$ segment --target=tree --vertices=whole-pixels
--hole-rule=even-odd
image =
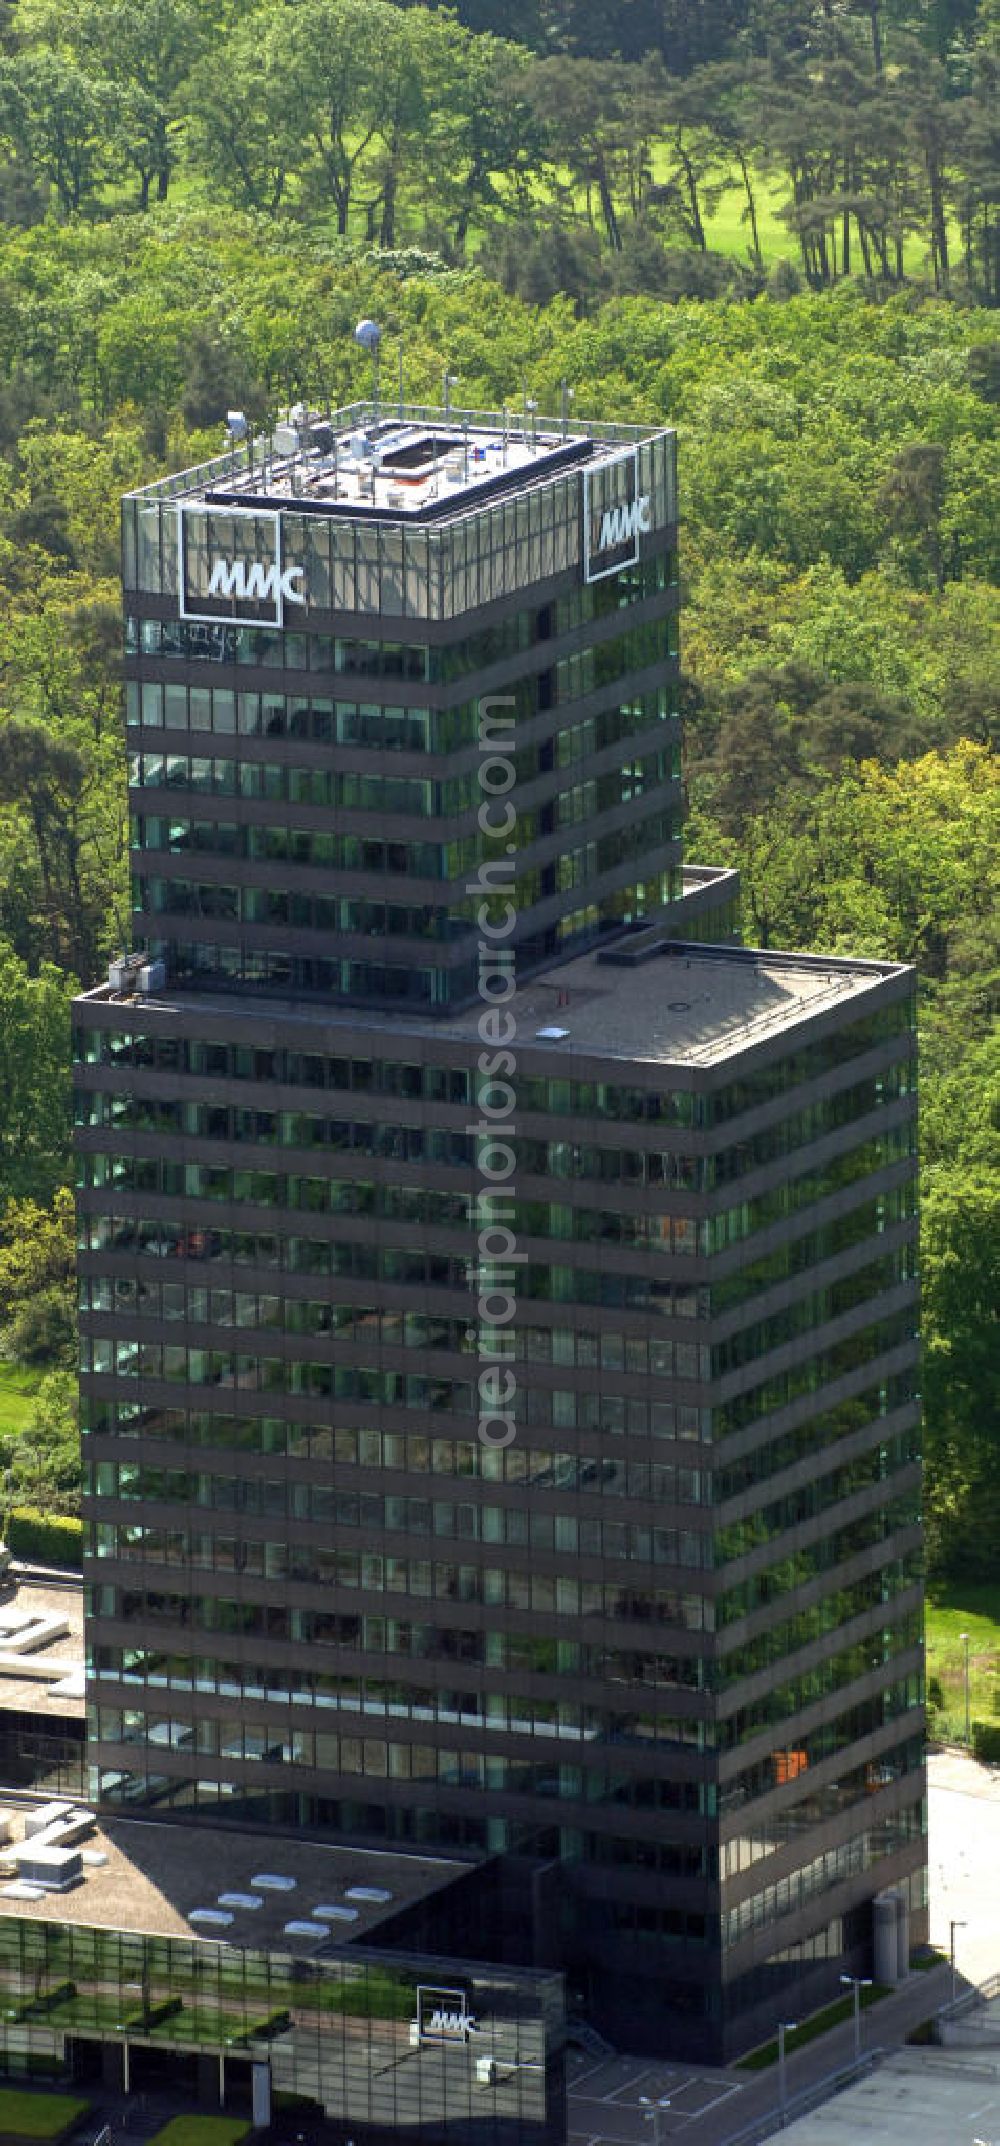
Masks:
[[[661,75],[658,119],[669,161],[665,178],[647,190],[647,201],[661,204],[673,213],[675,223],[687,240],[702,252],[708,251],[705,217],[727,188],[721,153],[735,146],[740,131],[733,97],[725,107],[710,78],[710,70],[702,70],[685,82],[669,82]],[[729,141],[723,140],[724,112],[728,112]]]
[[[70,1011],[74,983],[49,964],[32,977],[9,947],[0,942],[0,1195],[49,1198],[66,1177],[69,1164],[70,1126]]]
[[[580,189],[585,195],[588,219],[593,224],[593,200],[596,195],[606,240],[612,252],[621,249],[621,197],[625,189],[631,138],[631,114],[640,84],[634,79],[638,71],[589,60],[555,57],[536,62],[526,77],[526,94],[546,134],[550,183],[563,208],[572,208]],[[569,188],[560,173],[570,173]]]
[[[369,227],[372,232],[378,215],[378,244],[389,250],[395,247],[400,186],[416,159],[417,147],[425,141],[429,128],[432,87],[437,71],[447,63],[451,26],[444,17],[420,8],[391,11],[396,20],[386,24],[380,55],[382,93],[375,134],[380,147],[372,165],[378,193],[369,210]]]
[[[702,67],[689,83],[689,93],[702,104],[704,120],[727,159],[735,164],[745,199],[743,218],[748,228],[751,255],[758,261],[761,257],[755,160],[760,148],[760,101],[766,79],[764,63],[744,60],[740,62]]]
[[[924,1351],[929,1553],[933,1569],[977,1580],[994,1576],[1000,1503],[1000,1184],[995,1174],[964,1169],[958,1174],[935,1172],[924,1198],[922,1232]]]
[[[73,215],[92,199],[109,169],[110,104],[105,88],[67,56],[44,48],[19,52],[14,58],[0,61],[0,132],[25,155],[38,178],[54,188],[63,213]]]
[[[284,200],[290,174],[300,167],[303,154],[302,138],[295,124],[280,56],[266,35],[262,10],[240,22],[219,50],[194,64],[184,93],[188,116],[185,143],[186,160],[206,179],[214,195],[221,193],[243,208],[274,217]]]
[[[902,549],[909,562],[922,558],[930,572],[939,594],[944,590],[946,571],[942,534],[942,520],[946,495],[946,460],[944,448],[938,442],[910,442],[896,455],[876,494],[876,503],[888,533]]]
[[[67,16],[60,0],[64,34],[111,90],[118,138],[123,154],[139,175],[140,207],[146,209],[153,189],[160,202],[166,199],[178,152],[177,134],[185,113],[187,79],[211,36],[211,18],[200,0],[77,0]]]
[[[465,254],[470,227],[478,212],[511,221],[520,206],[529,207],[528,178],[541,163],[543,130],[525,92],[529,58],[523,49],[496,37],[481,35],[470,39],[450,30],[446,42],[442,39],[435,57],[434,73],[427,90],[430,112],[430,138],[414,174],[432,218],[444,219],[449,252],[461,259]]]
[[[1000,120],[998,113],[996,60],[982,60],[972,93],[960,101],[954,111],[953,190],[963,241],[965,272],[970,291],[992,307],[1000,303]],[[998,59],[1000,55],[1000,32],[998,28]]]
[[[154,183],[157,199],[165,200],[177,153],[176,134],[184,115],[182,93],[186,79],[211,34],[211,19],[201,0],[106,0],[20,0],[17,23],[22,44],[32,51],[56,54],[61,64],[84,71],[99,95],[111,146],[121,162],[135,168],[140,181],[140,206],[146,209]]]
[[[78,1393],[76,1377],[65,1369],[50,1372],[40,1383],[29,1421],[20,1434],[6,1440],[0,1450],[9,1506],[24,1503],[48,1513],[79,1513],[81,1478]]]
[[[927,60],[926,53],[914,44],[902,44],[900,91],[905,101],[907,134],[926,188],[926,217],[935,287],[947,292],[950,286],[951,268],[948,206],[949,174],[955,147],[951,107],[947,95],[947,80],[941,66]]]
[[[333,202],[338,233],[348,232],[358,176],[389,113],[395,83],[383,73],[382,53],[396,48],[399,17],[386,0],[299,0],[294,9],[280,8],[274,16],[258,64],[281,75],[287,114],[296,116],[300,137],[312,150],[312,179],[321,196]]]
[[[0,1222],[0,1325],[5,1353],[28,1365],[74,1365],[76,1348],[76,1234],[73,1195],[67,1188],[59,1188],[48,1209],[31,1199],[9,1200]]]

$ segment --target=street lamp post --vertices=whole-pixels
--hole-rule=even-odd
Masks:
[[[841,1985],[852,1987],[853,1994],[854,2042],[854,2059],[856,2067],[860,2065],[861,2053],[861,2037],[860,1994],[862,1989],[872,1987],[872,1978],[860,1978],[841,1973],[840,1978]]]
[[[971,1748],[971,1701],[970,1678],[970,1633],[963,1632],[959,1635],[964,1647],[964,1699],[965,1721],[965,1741],[967,1748]]]
[[[644,2111],[645,2119],[653,2123],[653,2146],[663,2146],[662,2112],[670,2108],[670,2097],[662,2097],[654,2101],[650,2097],[642,2095],[638,2098]]]
[[[787,2032],[793,2031],[797,2022],[779,2022],[777,2029],[779,2082],[779,2107],[780,2127],[785,2129],[787,2122],[787,2098],[786,2083],[785,2038]]]
[[[957,1928],[966,1927],[966,1921],[959,1919],[951,1919],[950,1924],[950,1955],[951,1977],[951,1995],[952,2003],[956,2002],[957,1992],[957,1980],[955,1934]]]

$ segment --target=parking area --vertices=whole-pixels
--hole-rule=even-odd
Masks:
[[[698,2069],[632,2057],[601,2060],[574,2053],[569,2062],[569,2146],[645,2146],[654,2146],[651,2121],[643,2102],[669,2104],[658,2111],[659,2146],[683,2134],[697,2146],[699,2126],[711,2118],[713,2136],[723,2111],[728,2108],[731,2120],[725,2128],[738,2128],[738,2101],[745,2089],[740,2077],[728,2071]]]

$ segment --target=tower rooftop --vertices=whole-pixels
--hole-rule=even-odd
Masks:
[[[532,407],[486,411],[440,409],[422,405],[360,403],[328,413],[300,406],[269,433],[249,434],[210,462],[141,489],[130,497],[268,512],[279,509],[409,523],[443,520],[502,495],[519,494],[579,466],[609,463],[663,433],[664,427],[600,423],[542,416]]]

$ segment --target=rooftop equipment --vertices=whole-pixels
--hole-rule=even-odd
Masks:
[[[30,1840],[15,1847],[12,1852],[22,1882],[42,1888],[46,1891],[66,1892],[81,1881],[83,1874],[81,1856],[79,1849],[42,1845]]]
[[[365,317],[357,325],[354,332],[355,340],[359,346],[371,354],[373,363],[373,396],[374,420],[377,427],[379,408],[380,351],[382,330],[377,322]]]

